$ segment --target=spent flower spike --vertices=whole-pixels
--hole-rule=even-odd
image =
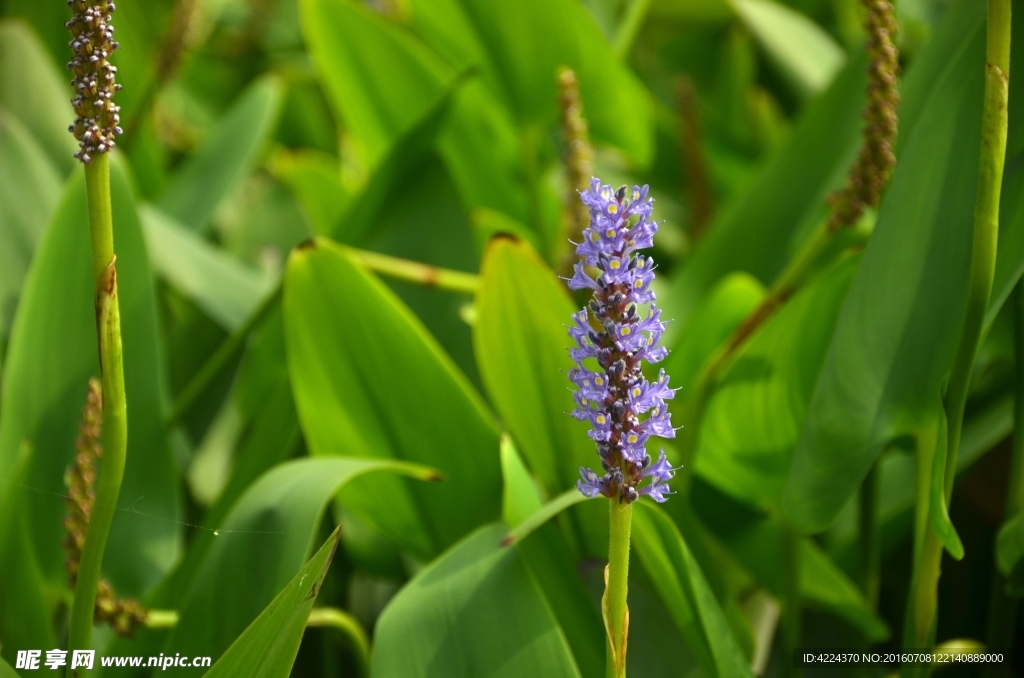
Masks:
[[[80,149],[74,156],[87,165],[99,154],[106,153],[114,148],[116,137],[122,133],[120,122],[120,107],[113,103],[113,95],[122,88],[114,81],[118,69],[108,60],[119,45],[114,39],[110,18],[116,6],[109,0],[67,0],[73,12],[72,19],[65,24],[74,37],[69,44],[74,56],[67,66],[74,74],[72,85],[74,92],[73,107],[78,117],[68,129],[80,143]]]
[[[574,418],[591,422],[590,436],[596,443],[604,474],[600,476],[590,468],[580,468],[579,491],[590,498],[601,495],[629,503],[646,494],[659,503],[666,501],[674,471],[662,450],[655,462],[645,449],[650,436],[669,438],[676,436],[664,401],[675,396],[663,369],[655,381],[647,381],[640,370],[644,361],[655,363],[667,357],[667,349],[658,345],[664,329],[660,311],[652,304],[646,318],[640,318],[639,307],[654,301],[655,295],[651,288],[655,267],[652,260],[636,252],[651,247],[659,224],[651,219],[653,204],[647,186],[615,189],[594,178],[580,197],[589,210],[590,224],[583,232],[583,241],[575,248],[579,258],[568,286],[573,290],[590,289],[593,297],[586,308],[573,315],[569,334],[576,344],[569,352],[576,365],[568,375],[576,387]],[[597,268],[599,275],[591,278],[585,267]],[[587,361],[599,367],[595,372],[586,367]]]

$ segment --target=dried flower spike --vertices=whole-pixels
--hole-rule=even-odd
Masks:
[[[588,207],[579,200],[579,193],[585,190],[592,173],[593,150],[590,143],[588,125],[584,115],[577,76],[572,69],[562,67],[557,76],[563,145],[563,162],[566,172],[567,189],[564,210],[565,233],[569,242],[578,239],[589,220]],[[571,251],[566,251],[560,266],[560,271],[571,272],[575,259]]]
[[[68,488],[67,502],[68,510],[63,523],[68,533],[62,545],[66,556],[65,562],[71,586],[76,585],[86,535],[95,499],[96,464],[102,455],[100,437],[103,417],[101,387],[100,381],[94,378],[89,381],[87,401],[83,411],[76,442],[74,463],[69,467],[65,475],[65,483]],[[118,599],[111,585],[105,580],[98,581],[94,617],[96,623],[108,622],[116,633],[123,636],[130,636],[136,627],[144,623],[148,613],[136,599]]]
[[[643,361],[655,363],[665,358],[668,350],[658,345],[664,329],[659,310],[652,304],[647,317],[641,320],[637,308],[656,299],[651,287],[654,276],[653,260],[635,252],[652,246],[658,224],[650,219],[654,200],[647,197],[648,187],[622,187],[617,191],[593,178],[590,187],[580,197],[589,210],[590,224],[583,232],[583,242],[575,249],[582,261],[576,263],[569,287],[575,290],[590,288],[594,293],[588,307],[575,314],[569,332],[577,346],[569,351],[577,366],[568,375],[576,386],[574,418],[591,422],[590,437],[595,440],[605,474],[599,477],[593,470],[580,468],[582,478],[577,484],[579,491],[590,498],[600,494],[629,504],[644,494],[659,502],[665,501],[674,472],[662,451],[654,464],[644,445],[651,436],[670,438],[676,436],[664,401],[675,396],[663,369],[656,380],[649,383],[640,372]],[[599,268],[600,273],[595,280],[588,275],[583,265]],[[600,369],[591,372],[583,362],[593,359]],[[592,329],[590,319],[600,326],[600,330]],[[643,487],[638,487],[646,478],[650,482]]]
[[[87,165],[99,154],[109,152],[115,145],[115,137],[121,134],[119,107],[113,103],[113,96],[122,87],[114,81],[117,70],[108,60],[119,44],[113,39],[113,28],[109,22],[116,5],[109,0],[68,0],[68,6],[72,8],[73,16],[66,24],[73,37],[69,45],[75,55],[66,67],[74,73],[72,84],[75,95],[71,102],[78,117],[69,129],[80,143],[80,149],[74,156]]]

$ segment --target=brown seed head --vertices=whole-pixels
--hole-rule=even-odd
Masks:
[[[80,143],[80,149],[74,156],[87,165],[96,155],[108,152],[115,146],[115,138],[122,133],[120,122],[120,107],[113,103],[113,96],[122,87],[114,81],[117,70],[108,60],[119,44],[113,40],[113,28],[109,22],[116,5],[109,0],[67,0],[73,15],[66,25],[73,37],[69,44],[74,56],[67,66],[74,74],[72,82],[74,97],[71,102],[78,117],[68,129]]]

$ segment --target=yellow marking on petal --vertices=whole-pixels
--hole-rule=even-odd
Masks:
[[[639,387],[635,387],[632,392],[633,396],[635,397],[639,397],[642,391]]]
[[[593,243],[599,241],[600,237],[600,236],[596,231],[592,231],[590,237]]]
[[[640,194],[638,190],[634,190],[632,193],[632,200],[638,200],[640,196]]]
[[[618,213],[618,204],[616,203],[612,203],[608,205],[607,210],[610,214],[614,214]]]
[[[597,423],[603,425],[605,424],[607,420],[605,416],[603,415],[598,415],[596,418]]]
[[[632,432],[627,438],[627,440],[630,444],[634,444],[638,441],[638,437],[634,434]]]
[[[587,399],[583,398],[582,397],[581,402],[583,405],[587,405],[589,404]]]
[[[610,229],[606,230],[605,235],[607,238],[611,238],[615,237],[617,231],[613,228],[608,228]]]
[[[648,338],[648,345],[652,345],[654,343],[654,339],[653,335],[650,335]]]
[[[628,336],[631,332],[631,328],[627,326],[622,328],[621,333],[624,336]]]
[[[620,268],[622,263],[618,260],[614,259],[610,261],[609,265],[611,269],[616,270]]]
[[[611,195],[611,191],[610,187],[606,186],[601,189],[601,196],[605,198],[609,198]]]
[[[604,384],[604,378],[599,376],[595,378],[595,383],[600,386]]]

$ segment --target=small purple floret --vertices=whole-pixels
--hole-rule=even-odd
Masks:
[[[659,310],[652,304],[646,318],[639,317],[639,307],[656,299],[651,287],[655,267],[651,258],[636,253],[651,246],[659,224],[651,219],[653,199],[648,197],[648,186],[614,189],[595,178],[580,198],[589,209],[591,221],[575,251],[581,258],[567,284],[574,290],[590,289],[593,293],[588,307],[573,315],[569,335],[576,345],[569,352],[577,366],[568,374],[575,387],[573,417],[590,422],[589,436],[595,441],[605,474],[601,476],[589,468],[582,468],[577,487],[587,498],[602,495],[629,503],[644,495],[664,503],[674,471],[662,451],[653,465],[645,446],[651,436],[669,438],[676,436],[664,401],[675,396],[663,369],[655,381],[645,380],[640,369],[643,362],[657,363],[665,358],[669,352],[658,344],[665,328]],[[597,270],[596,278],[589,275],[586,266]],[[650,481],[642,488],[637,487],[646,479]]]

